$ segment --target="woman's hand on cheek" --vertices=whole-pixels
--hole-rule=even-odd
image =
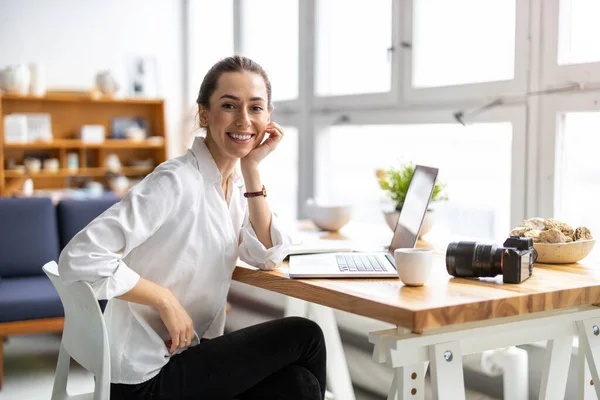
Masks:
[[[278,124],[271,122],[266,126],[265,133],[266,139],[255,148],[246,156],[241,159],[241,164],[252,164],[257,165],[269,154],[277,147],[284,134],[284,130]]]

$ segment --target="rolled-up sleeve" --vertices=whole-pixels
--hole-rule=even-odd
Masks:
[[[283,260],[289,253],[291,239],[280,227],[275,216],[271,214],[271,223],[270,234],[273,247],[267,249],[259,240],[250,222],[247,213],[240,232],[239,256],[241,260],[250,265],[263,269],[268,270],[276,268],[280,266]]]
[[[177,208],[182,192],[182,184],[174,171],[165,170],[150,174],[141,182],[131,189],[124,199],[107,210],[95,219],[72,239],[62,251],[59,258],[59,273],[63,282],[85,281],[90,283],[99,299],[110,299],[121,295],[132,289],[139,282],[140,275],[126,264],[123,258],[157,231]]]

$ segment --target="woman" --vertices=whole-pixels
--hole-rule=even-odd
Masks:
[[[123,200],[98,217],[72,239],[62,252],[59,261],[59,271],[64,283],[82,280],[89,282],[100,299],[109,299],[105,314],[111,350],[111,399],[322,399],[325,391],[325,346],[321,329],[311,321],[300,318],[284,318],[223,335],[226,297],[237,258],[265,270],[278,266],[287,253],[289,242],[279,229],[267,203],[258,168],[261,161],[276,148],[284,134],[283,128],[269,120],[272,109],[270,82],[263,68],[247,58],[236,56],[219,61],[205,76],[197,100],[200,124],[206,131],[206,139],[196,138],[187,154],[165,162],[132,189]]]

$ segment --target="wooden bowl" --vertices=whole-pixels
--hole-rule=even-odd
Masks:
[[[538,253],[537,263],[563,264],[574,263],[588,256],[595,244],[595,239],[589,240],[577,241],[569,243],[560,243],[556,244],[544,243],[534,243],[534,246]]]

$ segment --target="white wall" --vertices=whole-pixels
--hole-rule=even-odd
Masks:
[[[182,154],[182,127],[184,94],[183,57],[184,37],[183,0],[105,0],[101,1],[85,0],[0,0],[0,68],[13,64],[35,62],[45,65],[48,89],[92,89],[97,71],[110,68],[119,78],[122,87],[126,86],[127,58],[136,55],[155,56],[157,61],[159,97],[165,98],[169,156]]]

